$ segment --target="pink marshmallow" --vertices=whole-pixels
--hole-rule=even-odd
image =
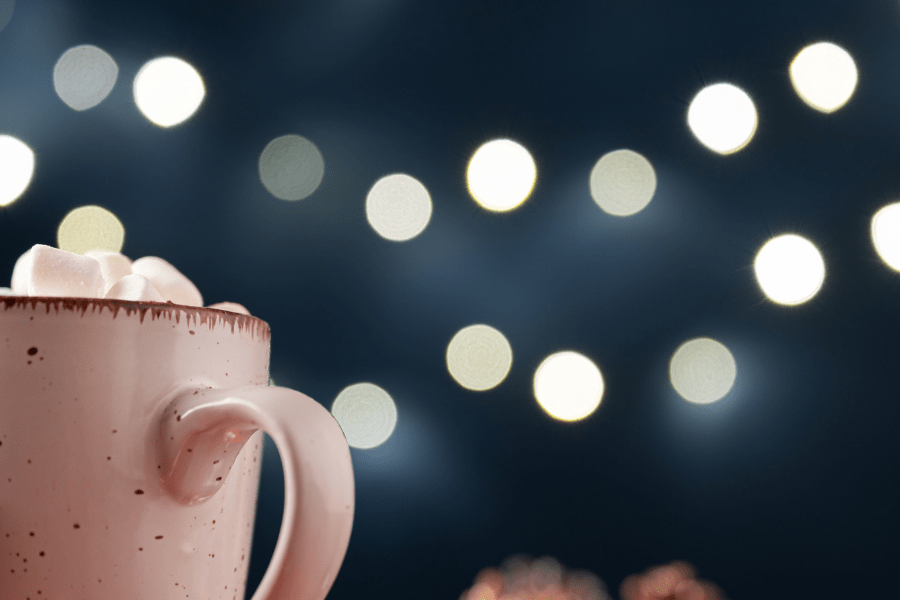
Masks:
[[[200,292],[192,282],[172,265],[162,258],[149,256],[138,259],[131,264],[132,273],[146,277],[161,294],[165,300],[181,305],[199,307],[203,307],[203,301]]]
[[[108,299],[114,299],[134,301],[144,301],[167,302],[160,293],[146,277],[136,274],[131,274],[125,276],[114,283],[107,292],[104,297]]]
[[[230,302],[223,302],[210,305],[206,308],[218,309],[219,310],[242,314],[246,315],[250,315],[250,312],[243,306],[239,304]]]
[[[24,278],[27,282],[27,296],[52,296],[90,298],[99,298],[103,283],[99,263],[93,258],[39,244],[30,249],[31,259],[25,266]],[[20,285],[21,279],[16,283]]]
[[[99,263],[103,285],[101,292],[101,296],[105,296],[112,286],[122,278],[132,274],[131,267],[131,260],[120,253],[100,250],[91,250],[84,254],[94,259]]]

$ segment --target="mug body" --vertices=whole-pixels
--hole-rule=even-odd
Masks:
[[[160,303],[89,299],[22,297],[0,297],[0,597],[4,600],[97,600],[146,599],[243,600],[260,474],[262,431],[255,432],[240,452],[221,489],[206,500],[190,506],[176,502],[160,485],[159,424],[166,405],[176,393],[190,390],[268,384],[269,328],[262,320],[217,310]]]

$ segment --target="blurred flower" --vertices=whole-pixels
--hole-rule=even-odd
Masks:
[[[620,587],[620,594],[623,600],[725,600],[725,595],[716,585],[708,581],[696,579],[695,571],[692,565],[683,561],[676,561],[671,563],[650,568],[642,573],[629,576],[623,582]]]
[[[559,561],[548,556],[532,560],[528,555],[519,554],[507,558],[500,568],[485,568],[477,575],[474,584],[460,596],[460,600],[612,600],[603,581],[591,572],[584,570],[570,571],[565,569]]]

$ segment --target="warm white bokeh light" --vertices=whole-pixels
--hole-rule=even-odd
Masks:
[[[424,185],[416,179],[406,174],[392,174],[379,179],[371,188],[366,199],[366,213],[368,222],[377,233],[386,239],[394,241],[406,241],[415,237],[423,231],[429,222],[432,211],[432,204],[430,196]]]
[[[590,194],[603,211],[616,216],[630,216],[640,211],[648,205],[654,195],[657,182],[655,172],[650,162],[639,153],[625,149],[610,152],[601,157],[592,169],[589,180]]]
[[[846,50],[832,43],[820,42],[806,47],[797,54],[790,66],[790,78],[795,91],[806,104],[822,113],[830,113],[844,106],[853,94],[858,80],[858,71],[853,59]]]
[[[123,224],[113,213],[99,206],[90,205],[77,208],[69,212],[59,225],[57,233],[57,248],[66,251],[81,254],[91,250],[102,250],[114,252],[120,252],[123,246],[125,233]]]
[[[391,436],[397,421],[397,411],[395,403],[388,393],[379,386],[365,382],[349,386],[340,392],[333,403],[331,412],[341,427],[349,445],[354,448],[367,449],[379,446]]]
[[[306,198],[316,190],[323,180],[325,166],[322,154],[313,142],[299,135],[289,134],[274,139],[268,143],[261,153],[258,165],[260,179],[268,191],[278,199],[291,201]]]
[[[720,154],[728,154],[738,151],[748,144],[757,129],[757,112],[752,101],[746,92],[736,86],[726,83],[717,83],[704,88],[693,98],[688,111],[688,123],[691,130],[700,142],[708,148]]]
[[[512,360],[512,350],[510,344],[500,331],[485,324],[476,324],[464,328],[457,332],[448,344],[446,360],[450,374],[460,385],[470,390],[481,391],[493,388],[500,384],[510,371]]]
[[[715,340],[703,337],[690,340],[684,343],[675,351],[670,362],[669,374],[671,383],[675,389],[684,399],[696,404],[708,404],[721,399],[732,389],[736,375],[736,366],[733,356],[726,346]]]
[[[809,241],[802,237],[791,233],[773,238],[764,244],[758,253],[754,263],[754,269],[759,284],[766,296],[778,304],[795,305],[806,302],[816,295],[823,284],[825,272],[824,262],[818,249]]]
[[[536,371],[534,378],[534,393],[539,404],[551,417],[565,421],[575,421],[586,417],[595,411],[601,400],[604,390],[604,383],[599,368],[588,358],[578,353],[570,351],[563,351],[551,355],[544,360]]]
[[[900,272],[900,202],[885,206],[875,213],[871,222],[871,236],[877,253],[888,266]]]
[[[0,206],[8,205],[21,196],[30,184],[34,172],[35,158],[34,153],[29,146],[17,138],[7,135],[0,135]]]
[[[90,45],[82,45],[71,48],[64,52],[55,65],[53,73],[54,88],[61,100],[74,110],[81,111],[94,107],[104,100],[112,90],[117,79],[118,68],[112,57],[100,48]]]
[[[153,59],[142,66],[135,78],[133,90],[136,104],[145,117],[153,123],[162,127],[170,127],[181,123],[194,114],[199,107],[205,95],[204,84],[197,70],[185,61],[175,57],[168,56]]]
[[[530,153],[521,145],[509,139],[497,139],[484,144],[477,149],[470,160],[467,171],[467,182],[469,191],[474,200],[487,209],[498,212],[511,210],[524,202],[530,194],[534,186],[536,178],[536,165]]]

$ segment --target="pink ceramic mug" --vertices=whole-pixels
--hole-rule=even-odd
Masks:
[[[286,484],[284,518],[271,564],[252,600],[322,600],[334,582],[348,546],[354,508],[354,486],[350,453],[342,430],[327,409],[298,391],[268,386],[269,330],[266,323],[252,316],[164,303],[90,299],[0,296],[0,600],[243,600],[259,481],[263,429],[274,439],[282,458]]]

